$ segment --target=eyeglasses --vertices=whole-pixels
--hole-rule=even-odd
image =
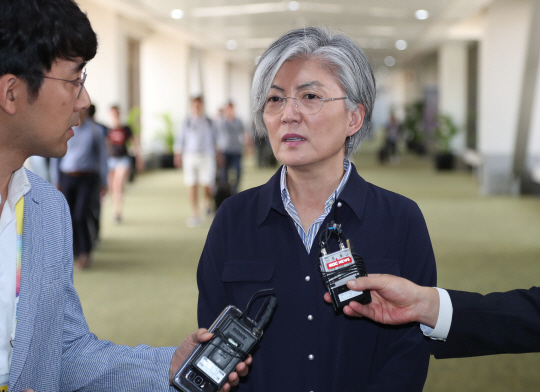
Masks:
[[[84,68],[79,78],[73,80],[69,80],[51,77],[45,76],[43,76],[44,78],[63,81],[71,83],[80,88],[77,95],[77,100],[80,96],[87,76],[86,68]]]
[[[271,96],[267,97],[265,104],[264,111],[269,114],[277,114],[281,112],[286,105],[286,99],[292,99],[298,111],[307,115],[312,115],[318,113],[322,108],[325,102],[347,99],[347,97],[331,98],[325,99],[313,93],[307,93],[300,97],[289,97]]]

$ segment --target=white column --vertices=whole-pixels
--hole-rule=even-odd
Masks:
[[[438,110],[439,114],[449,116],[457,126],[460,132],[451,143],[451,147],[454,152],[459,155],[465,151],[465,135],[467,92],[467,43],[463,41],[451,41],[445,43],[439,48],[438,65]]]
[[[512,173],[513,156],[515,145],[521,90],[532,4],[531,0],[497,0],[487,9],[485,36],[480,46],[478,147],[483,159],[480,176],[481,193],[486,194],[506,193],[515,194],[519,193],[519,186]]]

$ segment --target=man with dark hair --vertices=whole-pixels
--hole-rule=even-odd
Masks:
[[[204,330],[195,331],[177,348],[153,348],[142,345],[132,348],[97,339],[89,330],[72,279],[73,260],[71,223],[67,204],[60,192],[40,178],[21,167],[28,156],[61,157],[66,153],[68,140],[74,135],[72,127],[79,125],[79,112],[91,104],[84,86],[85,76],[84,65],[96,55],[97,40],[87,17],[72,0],[1,0],[0,5],[0,390],[20,391],[32,389],[37,392],[86,390],[91,391],[153,391],[174,389],[170,385],[171,376],[196,344],[212,337]],[[248,372],[244,362],[236,369],[243,374]],[[239,379],[234,372],[229,381],[234,385]]]
[[[244,145],[247,138],[245,132],[243,123],[235,114],[235,109],[232,101],[227,104],[224,110],[224,117],[219,122],[219,131],[218,144],[224,156],[224,164],[220,171],[220,180],[229,185],[232,194],[238,193],[241,175],[241,162]],[[234,178],[229,181],[229,171],[231,168],[234,173]]]

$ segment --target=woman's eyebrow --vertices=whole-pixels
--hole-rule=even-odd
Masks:
[[[324,85],[318,81],[312,81],[301,84],[297,88],[297,90],[299,90],[314,87],[324,87]]]
[[[278,90],[284,93],[285,93],[285,90],[282,88],[276,85],[271,85],[271,88],[274,89]]]

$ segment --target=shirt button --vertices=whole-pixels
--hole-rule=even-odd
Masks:
[[[342,207],[342,203],[340,202],[338,202],[337,205],[338,208]]]
[[[309,321],[312,321],[313,320],[313,316],[311,315],[310,315],[307,317]]]
[[[306,282],[309,282],[310,280],[310,276],[306,276],[305,279]]]
[[[309,360],[314,360],[314,355],[311,354],[308,356]]]

